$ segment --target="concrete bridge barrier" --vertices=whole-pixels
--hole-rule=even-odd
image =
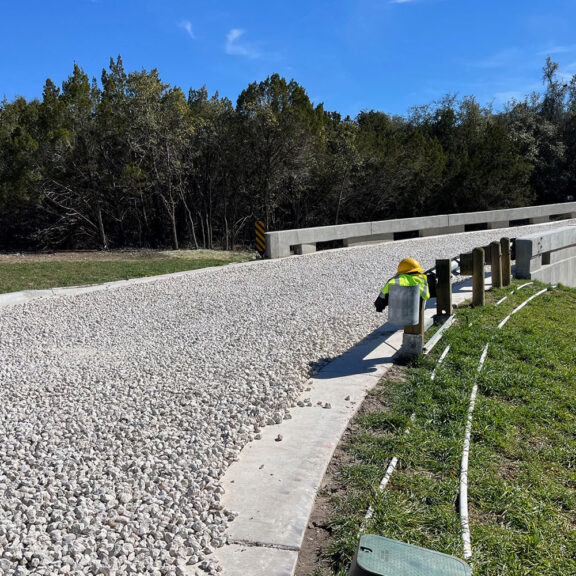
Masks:
[[[287,257],[293,254],[304,254],[315,252],[319,243],[340,241],[342,246],[362,245],[396,240],[400,239],[440,235],[462,232],[542,223],[554,220],[576,218],[576,202],[557,204],[468,213],[463,213],[360,223],[270,232],[266,233],[266,257],[271,258]]]
[[[515,242],[516,254],[516,276],[520,278],[533,279],[546,283],[561,283],[567,286],[576,287],[576,226],[568,226],[549,231],[517,238]]]

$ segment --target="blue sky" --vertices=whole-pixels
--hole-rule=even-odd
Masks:
[[[376,110],[405,116],[411,106],[428,104],[448,94],[473,95],[484,105],[493,104],[497,109],[512,97],[521,98],[542,88],[542,68],[548,55],[560,65],[560,72],[568,77],[576,73],[576,0],[317,0],[243,0],[0,0],[0,96],[12,101],[17,95],[30,99],[41,96],[45,80],[50,77],[58,86],[72,73],[74,61],[90,76],[98,79],[111,58],[121,54],[126,71],[158,69],[162,80],[185,91],[205,85],[211,95],[216,91],[235,102],[239,94],[251,82],[260,81],[275,72],[302,85],[314,103],[323,102],[326,109],[354,116],[362,110]]]

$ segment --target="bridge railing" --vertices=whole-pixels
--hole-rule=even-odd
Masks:
[[[516,276],[519,278],[534,279],[548,284],[561,283],[571,287],[576,287],[576,226],[568,226],[517,238],[515,243],[516,259]]]
[[[504,228],[515,226],[544,223],[549,221],[576,218],[576,202],[565,203],[487,211],[390,220],[298,229],[270,232],[266,233],[266,257],[271,258],[287,257],[293,254],[304,254],[315,252],[319,243],[339,241],[344,247],[391,241],[408,238],[431,236],[478,230]]]

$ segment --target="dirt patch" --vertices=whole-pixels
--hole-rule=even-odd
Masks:
[[[352,456],[341,447],[346,441],[348,431],[346,431],[331,460],[316,498],[313,510],[310,516],[299,554],[294,576],[306,576],[314,574],[331,574],[328,556],[329,549],[332,541],[332,534],[330,522],[335,511],[331,500],[345,489],[338,479],[338,471],[345,466],[352,464],[353,460]]]
[[[219,260],[225,260],[244,261],[256,258],[256,254],[249,252],[238,252],[211,250],[194,250],[166,251],[142,249],[141,250],[82,251],[34,253],[0,253],[0,263],[24,263],[47,262],[80,262],[154,260],[175,258],[187,260],[214,259]]]
[[[340,470],[354,462],[354,458],[346,449],[350,437],[359,431],[359,427],[355,422],[355,417],[349,424],[337,446],[319,489],[303,540],[299,554],[294,576],[330,576],[332,572],[328,555],[332,541],[331,520],[335,513],[333,502],[338,495],[345,492],[345,486],[340,480]],[[405,368],[395,364],[386,372],[386,376],[373,392],[367,395],[357,414],[360,415],[387,411],[389,405],[385,385],[385,381],[405,381]]]

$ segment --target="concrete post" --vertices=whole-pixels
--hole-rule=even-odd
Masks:
[[[484,306],[485,302],[485,287],[484,278],[485,256],[483,248],[475,248],[473,251],[473,297],[472,302],[473,306]]]
[[[502,237],[500,241],[501,246],[502,260],[502,286],[509,286],[511,283],[511,245],[510,238],[506,237]]]
[[[297,254],[301,255],[310,254],[316,252],[316,244],[300,244],[295,246],[296,252]]]
[[[436,288],[437,310],[437,315],[441,317],[450,315],[452,311],[452,284],[451,263],[451,259],[436,260],[437,290]]]
[[[405,326],[404,330],[402,347],[399,354],[404,358],[417,356],[423,353],[424,337],[424,320],[425,300],[420,299],[419,323],[412,326]]]
[[[490,244],[491,254],[491,266],[492,288],[502,288],[502,274],[501,251],[501,247],[500,242],[495,241]]]

